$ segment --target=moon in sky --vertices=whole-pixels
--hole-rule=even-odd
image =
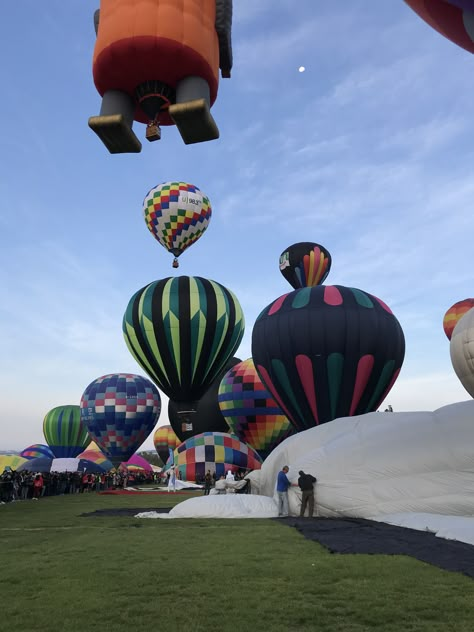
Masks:
[[[299,72],[302,73],[305,71],[305,67],[304,66],[300,66],[298,69]]]

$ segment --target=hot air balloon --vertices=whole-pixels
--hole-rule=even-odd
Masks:
[[[465,313],[471,309],[474,305],[474,298],[469,298],[458,302],[453,305],[449,308],[445,314],[443,321],[443,328],[446,335],[449,340],[451,340],[452,334],[454,329],[456,325]]]
[[[298,289],[304,287],[312,287],[323,283],[329,273],[331,265],[331,255],[324,247],[316,243],[310,242],[299,242],[290,246],[280,255],[279,266],[281,273],[294,289]]]
[[[93,450],[88,448],[83,452],[76,457],[82,461],[92,462],[97,465],[103,471],[108,471],[114,467],[112,463],[107,458],[99,449]]]
[[[238,437],[231,434],[206,432],[190,438],[178,446],[174,453],[174,463],[181,475],[182,480],[193,481],[204,478],[207,471],[215,472],[217,478],[225,474],[230,470],[234,472],[241,470],[255,470],[261,468],[261,460],[258,454],[251,447],[240,441]]]
[[[232,65],[231,30],[232,22],[232,0],[181,0],[177,3],[166,0],[100,0],[100,9],[94,16],[97,37],[94,51],[93,72],[95,85],[102,98],[101,115],[89,118],[89,125],[98,135],[111,153],[132,153],[141,151],[141,144],[131,128],[134,120],[147,124],[147,139],[152,141],[161,138],[160,125],[176,125],[186,145],[219,138],[219,130],[209,110],[217,96],[220,66],[222,78],[230,77]]]
[[[174,255],[173,267],[177,268],[179,264],[177,259],[185,249],[192,245],[199,239],[206,229],[211,219],[212,211],[208,198],[194,185],[182,182],[167,182],[156,186],[147,193],[143,203],[143,209],[146,225],[154,237],[166,250]]]
[[[46,442],[56,458],[74,458],[85,449],[85,447],[90,440],[85,426],[81,420],[81,411],[79,406],[75,405],[66,405],[56,407],[49,411],[46,415],[43,422],[43,432]]]
[[[127,461],[120,464],[120,468],[122,471],[129,470],[127,471],[144,472],[153,472],[153,468],[149,462],[141,456],[137,454],[133,454]]]
[[[311,288],[303,288],[280,297],[262,311],[255,324],[252,335],[252,357],[261,380],[298,431],[327,422],[339,417],[356,415],[376,410],[391,389],[400,371],[404,359],[405,345],[402,328],[390,309],[379,299],[359,289],[337,286],[318,286]]]
[[[131,374],[117,373],[103,376],[96,379],[85,389],[81,399],[81,416],[90,436],[101,449],[104,455],[116,466],[130,458],[142,444],[152,431],[156,424],[161,410],[161,400],[159,392],[155,385],[144,377]]]
[[[130,299],[123,320],[123,331],[126,343],[134,358],[164,393],[178,404],[178,408],[187,418],[190,411],[196,410],[197,402],[205,393],[222,370],[239,345],[244,332],[244,318],[240,304],[232,292],[216,282],[199,277],[182,276],[153,282],[140,290]]]
[[[457,376],[470,396],[474,398],[474,308],[472,308],[464,314],[456,325],[453,331],[450,343],[450,353],[452,365]]]
[[[220,383],[218,395],[218,403],[231,432],[256,450],[260,457],[264,460],[276,446],[289,436],[294,433],[293,427],[276,402],[264,386],[257,373],[251,357],[230,369],[224,376]]]
[[[28,460],[16,454],[5,454],[0,456],[0,475],[2,475],[5,470],[18,470],[20,466],[28,462]]]
[[[181,442],[170,425],[165,425],[160,427],[155,431],[153,439],[155,449],[164,465],[169,457],[169,450],[175,451],[174,450]]]
[[[228,432],[229,427],[220,409],[218,399],[218,391],[221,380],[228,370],[239,363],[241,359],[233,357],[227,362],[225,366],[215,379],[210,387],[192,410],[186,415],[185,411],[181,410],[179,404],[170,399],[168,405],[168,417],[175,432],[181,442],[195,435],[204,432]]]
[[[457,45],[463,48],[469,52],[474,53],[474,2],[471,0],[405,0],[406,3],[428,24],[442,35]]]
[[[23,458],[30,460],[38,458],[46,458],[53,459],[55,458],[54,454],[50,448],[46,445],[42,444],[33,444],[23,450],[20,454]]]

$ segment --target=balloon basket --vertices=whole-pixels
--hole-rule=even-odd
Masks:
[[[161,131],[160,126],[154,123],[152,123],[147,125],[146,132],[146,139],[151,142],[153,142],[161,139]]]

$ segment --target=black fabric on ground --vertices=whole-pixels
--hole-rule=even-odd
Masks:
[[[320,543],[332,553],[406,555],[446,570],[458,572],[474,578],[474,546],[466,543],[438,538],[435,534],[363,519],[348,518],[344,519],[328,518],[290,518],[275,519],[284,524],[296,528],[304,537]]]
[[[164,508],[152,508],[148,507],[146,508],[119,508],[111,509],[97,510],[93,512],[80,514],[81,517],[91,517],[124,516],[134,516],[140,513],[146,512],[167,513],[171,511],[172,507]]]

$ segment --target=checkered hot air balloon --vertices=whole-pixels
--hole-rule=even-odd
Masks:
[[[244,332],[244,317],[240,304],[232,292],[217,282],[198,277],[182,277],[167,278],[151,283],[140,290],[130,299],[123,318],[123,332],[127,346],[135,359],[158,387],[171,399],[186,406],[193,405],[203,396],[238,348]]]
[[[469,52],[474,53],[474,0],[405,0],[406,3],[428,24],[442,35],[457,45],[463,48]]]
[[[81,413],[80,406],[74,405],[66,405],[56,407],[49,411],[46,415],[43,422],[43,432],[46,442],[56,458],[74,458],[85,449],[85,447],[90,440],[85,426],[81,420]]]
[[[205,432],[190,438],[178,446],[174,452],[174,462],[178,469],[183,480],[193,481],[204,478],[207,471],[215,472],[217,477],[224,475],[230,470],[234,472],[241,470],[253,470],[261,468],[261,459],[254,449],[241,441],[237,436],[231,434],[215,432]]]
[[[146,194],[143,204],[143,209],[146,225],[154,237],[166,250],[174,255],[173,267],[179,267],[178,259],[182,252],[197,241],[208,227],[213,212],[208,198],[194,185],[182,182],[167,182],[156,186]]]
[[[117,373],[103,376],[93,381],[85,390],[81,399],[81,417],[91,437],[97,444],[108,459],[115,465],[128,460],[143,443],[153,430],[158,420],[161,409],[161,400],[159,392],[155,385],[149,380],[138,375]]]
[[[274,399],[263,384],[257,373],[251,357],[233,367],[224,375],[219,387],[218,400],[221,411],[231,430],[242,441],[253,447],[262,459],[266,458],[275,447],[294,432],[293,427]]]
[[[311,288],[303,288],[282,296],[265,308],[256,321],[252,335],[252,357],[261,380],[298,431],[342,417],[358,415],[376,410],[391,389],[403,364],[405,344],[402,328],[390,309],[378,298],[358,289],[339,286],[318,286]]]

